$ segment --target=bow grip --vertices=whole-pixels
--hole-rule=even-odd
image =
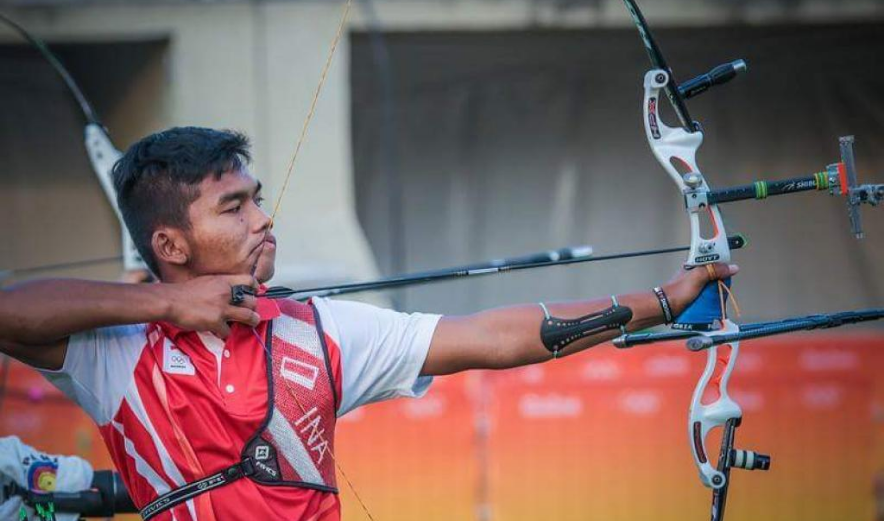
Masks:
[[[718,281],[709,281],[699,295],[674,321],[673,328],[686,330],[705,331],[713,329],[715,323],[725,317],[720,296]],[[722,280],[727,287],[731,287],[731,277]]]

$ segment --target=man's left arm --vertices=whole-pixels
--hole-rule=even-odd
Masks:
[[[619,336],[621,332],[619,327],[605,328],[605,317],[594,318],[614,305],[611,297],[593,300],[558,303],[530,304],[489,310],[465,316],[447,316],[442,318],[436,328],[428,353],[421,371],[421,375],[445,375],[471,369],[504,369],[547,361],[554,357],[554,350],[558,357],[570,355]],[[672,316],[676,316],[694,300],[708,281],[727,277],[737,272],[737,267],[717,264],[710,273],[705,269],[684,270],[662,288],[670,307]],[[625,326],[628,331],[640,330],[664,323],[664,313],[658,296],[652,290],[615,296],[618,304],[632,310],[632,318]],[[595,321],[600,327],[593,328],[591,333],[566,343],[560,350],[542,335],[542,324],[551,317],[559,319],[574,319],[585,317],[587,322]]]

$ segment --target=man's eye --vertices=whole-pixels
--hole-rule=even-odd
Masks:
[[[254,202],[257,206],[261,207],[265,200],[265,198],[261,196],[257,196],[254,200]]]
[[[225,211],[225,213],[239,213],[242,207],[241,205],[237,205],[237,206],[231,208]]]

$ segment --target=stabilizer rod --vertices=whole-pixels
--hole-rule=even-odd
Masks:
[[[827,170],[805,176],[773,181],[760,180],[750,184],[705,191],[692,191],[685,194],[687,205],[692,206],[714,205],[752,199],[760,200],[771,196],[792,194],[811,190],[828,191],[830,195],[840,195],[845,197],[851,229],[856,238],[860,239],[864,236],[860,211],[860,206],[864,204],[875,206],[882,202],[884,189],[882,184],[858,184],[853,148],[854,136],[843,136],[839,138],[841,161],[827,166]]]
[[[633,333],[622,336],[614,340],[615,347],[628,348],[633,346],[673,340],[687,340],[688,350],[699,351],[718,345],[803,330],[824,329],[868,321],[883,319],[883,308],[877,308],[871,309],[804,316],[775,321],[739,325],[739,332],[728,334],[713,334],[708,336],[700,332],[694,331],[678,331],[659,333]]]
[[[747,71],[747,65],[744,60],[740,59],[717,66],[708,72],[686,81],[678,86],[678,90],[681,97],[686,100],[696,96],[706,91],[714,86],[721,85],[735,78],[737,74]]]

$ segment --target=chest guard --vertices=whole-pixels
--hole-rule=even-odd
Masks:
[[[239,461],[216,473],[167,492],[144,507],[139,514],[147,520],[198,495],[244,478],[266,485],[299,487],[337,493],[333,447],[337,408],[339,403],[330,358],[318,314],[312,306],[289,300],[277,301],[282,314],[269,323],[264,341],[268,383],[267,411],[260,427],[244,446]]]

